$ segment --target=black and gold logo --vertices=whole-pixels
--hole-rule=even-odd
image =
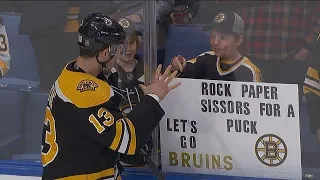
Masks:
[[[225,14],[221,12],[222,13],[220,13],[215,16],[215,20],[214,21],[215,23],[219,23],[223,22],[226,18],[226,15]]]
[[[88,91],[95,91],[98,86],[97,83],[96,83],[92,80],[83,80],[78,84],[77,89],[77,90],[81,92]]]
[[[267,166],[271,167],[275,167],[280,165],[286,160],[287,156],[287,147],[285,143],[279,136],[272,134],[268,134],[261,136],[257,141],[255,145],[255,153],[260,162]]]
[[[126,29],[130,27],[131,26],[129,20],[125,18],[120,18],[118,21],[118,22],[122,27]]]
[[[133,78],[133,74],[131,73],[127,73],[126,76],[128,80],[132,80]]]
[[[124,116],[130,113],[132,109],[132,108],[136,106],[136,104],[131,104],[131,107],[129,104],[125,104],[127,105],[122,105],[124,106],[120,107],[120,111],[121,111],[123,116]]]

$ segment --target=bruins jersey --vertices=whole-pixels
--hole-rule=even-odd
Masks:
[[[244,56],[240,58],[240,59],[236,61],[231,63],[223,60],[219,57],[217,57],[213,51],[209,51],[201,54],[197,57],[188,61],[184,70],[180,73],[179,77],[184,78],[206,79],[215,80],[234,81],[257,82],[262,82],[262,77],[260,71],[249,59]]]
[[[141,100],[141,98],[143,94],[142,90],[139,88],[139,84],[143,83],[142,77],[143,79],[144,70],[143,61],[135,61],[137,62],[135,67],[132,71],[128,72],[125,71],[119,64],[115,63],[114,64],[114,68],[115,68],[118,75],[118,79],[117,88],[114,88],[121,97],[121,102],[119,108],[123,113],[124,115],[129,113]]]
[[[118,78],[117,87],[113,87],[114,91],[121,97],[121,101],[119,107],[124,116],[128,114],[141,100],[141,98],[144,94],[142,90],[140,89],[139,84],[141,84],[145,81],[143,80],[144,70],[143,61],[136,61],[136,66],[132,71],[128,72],[123,69],[118,63],[114,63],[114,68]],[[145,159],[144,155],[140,154],[133,155],[122,155],[120,159],[121,166],[129,167],[143,167],[145,164]],[[152,140],[151,135],[144,148],[145,152],[150,152],[152,149]]]
[[[304,83],[303,90],[307,100],[308,111],[310,126],[310,131],[313,133],[320,129],[320,121],[319,119],[320,115],[319,111],[320,101],[320,82],[319,78],[320,62],[320,47],[319,36],[313,52],[312,56]]]
[[[158,124],[165,113],[157,101],[152,97],[147,95],[142,97],[140,103],[128,114],[124,118],[118,107],[120,99],[115,93],[102,74],[96,77],[86,73],[71,62],[64,69],[52,87],[50,92],[46,109],[42,140],[42,156],[43,172],[42,179],[46,180],[61,179],[65,180],[72,179],[83,180],[112,179],[120,179],[121,166],[118,162],[119,153],[131,155],[136,153],[144,146],[153,130]]]
[[[10,62],[11,58],[9,50],[9,45],[8,38],[5,27],[6,26],[2,25],[2,20],[0,16],[0,73],[0,78],[6,74],[10,68]]]

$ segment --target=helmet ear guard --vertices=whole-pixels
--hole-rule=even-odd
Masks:
[[[89,38],[84,36],[80,34],[78,36],[78,40],[77,44],[82,48],[90,51],[94,51],[96,49],[98,48],[95,48],[95,42],[93,38]]]

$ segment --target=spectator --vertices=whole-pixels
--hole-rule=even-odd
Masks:
[[[228,11],[226,12],[220,12],[215,18],[213,22],[210,38],[210,43],[213,50],[202,54],[187,63],[183,57],[175,57],[172,62],[173,70],[180,70],[180,77],[184,77],[200,79],[222,80],[233,81],[261,82],[261,77],[260,70],[247,58],[238,52],[244,38],[243,36],[244,32],[244,24],[242,18],[238,14]]]
[[[156,3],[156,18],[157,22],[161,22],[159,21],[163,20],[163,17],[167,16],[172,12],[175,2],[175,0],[157,0]],[[142,22],[143,20],[143,8],[141,8],[141,9],[134,13],[126,17],[128,18],[134,22]],[[142,6],[142,3],[141,4]]]
[[[123,46],[121,51],[119,51],[120,55],[114,57],[115,61],[113,65],[113,74],[115,74],[117,87],[112,86],[114,90],[121,98],[119,108],[124,117],[141,101],[141,97],[143,97],[143,92],[138,85],[143,84],[144,80],[144,65],[143,61],[136,59],[136,54],[141,44],[141,40],[142,36],[141,32],[137,31],[133,22],[126,18],[120,17],[115,17],[118,22],[125,27],[125,29],[127,36],[126,42]],[[121,164],[124,166],[136,166],[143,167],[146,163],[144,155],[140,153],[133,155],[121,155]],[[151,136],[143,149],[149,153],[152,149],[152,141]],[[105,74],[109,74],[106,71]],[[109,80],[111,76],[110,74]]]
[[[309,119],[310,125],[310,129],[311,133],[316,133],[317,138],[320,145],[320,123],[319,119],[320,115],[319,113],[320,97],[320,80],[319,76],[320,64],[319,57],[320,59],[320,40],[319,42],[320,34],[318,37],[317,43],[313,52],[312,57],[307,73],[304,83],[303,91],[304,91],[307,101]]]
[[[242,52],[252,59],[262,70],[265,82],[299,84],[299,89],[300,99],[302,96],[302,87],[310,56],[311,51],[319,33],[320,17],[320,1],[276,1],[273,0],[269,1],[217,1],[222,8],[234,9],[244,20],[246,28],[244,44]]]
[[[200,0],[157,0],[156,3],[156,13],[157,29],[157,33],[158,59],[158,64],[163,64],[165,55],[165,52],[164,47],[166,43],[169,24],[171,23],[172,19],[170,19],[170,15],[173,11],[174,7],[184,5],[188,6],[190,17],[191,18],[196,14],[198,9]],[[133,13],[128,15],[127,18],[131,19],[134,22],[143,22],[143,13],[142,4],[141,2],[140,9]]]
[[[200,5],[200,0],[188,1],[182,0],[178,0],[176,1],[175,2],[174,11],[170,14],[170,18],[171,24],[189,24],[193,18],[197,13]]]

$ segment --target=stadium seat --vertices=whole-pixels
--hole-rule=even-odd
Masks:
[[[21,154],[14,155],[13,160],[39,160],[41,156],[40,157],[41,151],[41,145],[42,139],[41,139],[43,124],[44,123],[45,109],[48,97],[48,93],[40,92],[29,92],[25,99],[25,102],[23,108],[23,120],[24,124],[22,130],[23,131],[22,138],[23,140]]]
[[[36,58],[34,54],[32,45],[29,39],[29,36],[25,35],[19,35],[18,33],[20,21],[20,16],[14,15],[2,15],[3,22],[6,27],[6,29],[9,41],[11,58],[10,70],[7,75],[0,80],[0,84],[3,84],[13,89],[19,89],[28,90],[33,88],[37,88],[39,85],[39,78],[38,67],[36,62]]]
[[[6,77],[11,77],[26,80],[35,82],[39,82],[38,65],[37,67],[36,59],[35,55],[34,55],[32,46],[28,36],[26,35],[19,35],[11,36],[8,32],[10,46],[11,58],[11,66],[9,71]]]
[[[16,15],[13,13],[9,13],[13,15],[0,15],[3,21],[4,26],[5,25],[7,33],[11,35],[18,35],[18,31],[21,17],[22,16]]]
[[[202,25],[172,25],[169,27],[168,34],[168,40],[166,46],[166,50],[164,66],[167,67],[170,63],[173,57],[177,55],[181,55],[188,59],[190,59],[194,58],[200,54],[202,53],[210,50],[209,35],[209,33],[201,30]]]
[[[21,134],[22,118],[21,114],[22,110],[23,95],[24,93],[23,91],[11,90],[0,88],[0,112],[1,116],[0,121],[0,157],[5,158],[10,158],[11,155],[18,152],[21,148]]]
[[[163,64],[165,56],[165,49],[163,47],[161,48],[158,47],[157,54],[157,64]],[[137,30],[141,32],[142,34],[144,30],[144,24],[140,23],[136,23],[138,24],[135,24]],[[137,54],[139,55],[141,61],[142,59],[143,61],[143,54],[144,52],[143,47],[140,47],[138,50]]]

